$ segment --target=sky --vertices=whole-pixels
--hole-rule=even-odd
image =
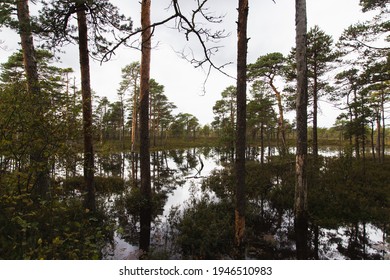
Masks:
[[[212,108],[217,100],[221,98],[221,92],[227,87],[235,84],[235,80],[213,69],[206,83],[206,69],[195,68],[178,54],[183,51],[189,53],[191,49],[197,58],[202,56],[198,43],[192,36],[188,42],[183,34],[172,28],[175,22],[171,22],[157,28],[152,39],[153,46],[151,64],[151,77],[165,87],[165,95],[178,107],[173,113],[190,113],[197,117],[202,125],[213,122]],[[295,1],[291,0],[265,0],[249,0],[248,41],[248,63],[254,63],[259,56],[272,52],[280,52],[287,55],[295,43]],[[333,36],[336,42],[344,29],[350,25],[370,18],[370,14],[363,14],[359,5],[359,0],[307,0],[308,28],[318,25],[326,33]],[[217,16],[223,16],[223,23],[210,26],[215,30],[224,30],[228,37],[220,40],[216,45],[222,46],[212,58],[215,65],[219,66],[229,63],[223,70],[231,76],[236,76],[236,42],[237,0],[209,0],[208,11]],[[121,78],[121,69],[134,61],[140,61],[140,52],[131,48],[120,47],[111,61],[102,64],[97,61],[92,61],[91,70],[91,82],[93,90],[100,96],[105,96],[112,101],[117,101],[117,92]],[[19,48],[17,34],[8,30],[4,30],[0,33],[0,37],[3,42],[0,49],[0,62],[6,61],[7,57]],[[134,23],[134,27],[140,27],[140,5],[138,0],[113,0],[112,2],[120,8],[121,13],[131,17]],[[79,80],[78,49],[76,45],[70,45],[65,49],[65,53],[61,55],[62,67],[71,67],[75,70],[76,84]],[[341,112],[325,102],[320,102],[319,127],[329,127],[333,125],[336,117]],[[152,5],[152,22],[159,21],[171,15],[173,11],[167,10],[170,0],[153,0]],[[183,11],[187,11],[194,0],[180,0],[183,4]],[[287,115],[290,119],[294,117],[294,112]]]

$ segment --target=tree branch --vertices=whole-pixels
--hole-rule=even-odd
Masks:
[[[210,40],[216,41],[226,37],[229,35],[224,35],[224,31],[219,31],[212,33],[209,29],[197,28],[196,17],[199,13],[206,21],[213,23],[220,23],[222,17],[216,17],[210,16],[205,13],[205,5],[208,0],[197,0],[197,8],[192,11],[191,19],[184,16],[179,5],[178,0],[172,0],[169,7],[173,9],[173,14],[164,20],[154,23],[143,29],[139,29],[120,39],[110,50],[106,52],[101,60],[101,62],[109,60],[118,48],[122,45],[127,45],[126,42],[132,37],[142,33],[150,28],[154,29],[159,26],[163,25],[173,20],[178,20],[175,24],[177,29],[184,32],[186,40],[189,41],[190,34],[194,34],[202,49],[204,57],[201,59],[196,59],[193,53],[190,59],[182,51],[181,56],[196,67],[202,67],[206,62],[209,63],[209,68],[207,71],[207,77],[205,82],[206,84],[212,68],[227,76],[234,79],[236,79],[222,69],[233,62],[228,62],[218,67],[212,60],[211,56],[217,52],[220,47],[219,46],[209,47],[205,43]]]

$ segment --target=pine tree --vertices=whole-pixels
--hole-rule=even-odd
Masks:
[[[247,49],[248,41],[247,32],[248,12],[249,8],[248,4],[248,0],[239,0],[238,4],[237,39],[237,104],[237,117],[236,140],[236,154],[235,163],[236,185],[235,223],[235,243],[237,250],[237,258],[245,258],[245,246],[244,242],[245,232],[246,202],[246,196],[245,173],[246,172],[245,163],[246,133],[246,94],[247,72]]]
[[[296,240],[297,259],[307,259],[308,255],[308,224],[307,201],[307,116],[308,94],[307,52],[307,27],[306,0],[296,0],[296,46],[297,80],[296,116],[297,127],[296,162],[296,178],[294,206],[294,221]]]

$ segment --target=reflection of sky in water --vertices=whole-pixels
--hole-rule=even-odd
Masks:
[[[200,163],[198,163],[198,166],[194,169],[190,170],[189,174],[186,177],[188,178],[183,186],[179,186],[169,195],[166,203],[164,209],[164,216],[168,215],[169,211],[173,205],[173,207],[179,206],[183,208],[183,203],[190,197],[191,193],[191,187],[199,189],[198,196],[202,195],[200,194],[200,188],[203,178],[210,175],[211,171],[219,167],[216,163],[214,159],[210,158],[206,158],[202,155],[200,155],[204,165],[202,170],[198,173],[197,169],[200,170]],[[196,174],[197,178],[193,178]]]
[[[186,202],[193,194],[197,198],[203,196],[200,187],[205,177],[209,176],[212,170],[222,168],[219,162],[219,155],[213,151],[206,157],[200,149],[192,149],[178,154],[182,156],[182,162],[178,164],[167,153],[167,163],[170,170],[174,171],[171,176],[175,176],[179,180],[185,180],[184,184],[175,186],[176,188],[169,193],[164,208],[164,213],[157,220],[164,223],[172,207],[179,207],[180,211],[186,206]],[[330,239],[336,237],[341,239],[341,244],[344,248],[348,247],[349,240],[346,232],[347,228],[341,227],[336,230],[331,230],[321,229],[320,246],[320,259],[346,259],[337,249],[337,243],[329,242]],[[390,259],[390,246],[384,242],[383,231],[370,224],[366,224],[366,233],[369,243],[366,247],[366,253],[383,252],[382,256],[386,259]],[[114,248],[107,248],[105,253],[107,259],[137,259],[138,247],[127,243],[115,233],[114,242]],[[338,156],[341,151],[337,148],[320,148],[319,154],[325,156]],[[130,175],[131,166],[130,159],[125,159],[125,178]],[[192,155],[192,160],[195,160],[195,166],[187,169],[188,165],[187,158],[188,154]],[[156,228],[151,236],[161,235],[161,228]],[[291,218],[285,217],[283,224],[291,222]],[[277,155],[278,153],[276,149],[272,149],[272,155]],[[286,226],[282,226],[281,231],[285,230]],[[276,240],[282,238],[275,235]],[[160,243],[152,240],[152,244]],[[289,151],[294,153],[294,148]],[[173,186],[162,186],[170,188]],[[360,231],[363,232],[362,225]],[[267,148],[265,153],[267,156]]]

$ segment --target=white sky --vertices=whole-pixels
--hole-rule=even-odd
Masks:
[[[174,24],[171,23],[156,29],[153,41],[158,46],[152,52],[152,59],[151,76],[159,83],[165,86],[165,93],[168,97],[178,108],[175,113],[181,112],[190,113],[196,116],[202,124],[210,123],[213,119],[212,109],[216,100],[220,99],[220,94],[228,85],[235,85],[235,81],[214,70],[206,85],[206,93],[202,91],[205,74],[201,69],[196,69],[177,55],[174,51],[180,51],[185,47],[192,47],[195,51],[198,46],[195,40],[186,41],[183,34],[169,28]],[[250,37],[248,49],[248,63],[252,63],[260,56],[272,52],[288,53],[295,43],[295,0],[277,0],[275,5],[272,0],[249,0],[249,9],[248,36]],[[350,25],[369,18],[369,15],[363,14],[359,5],[359,0],[307,0],[308,22],[308,28],[317,25],[337,41],[343,30]],[[132,49],[120,48],[111,61],[101,65],[97,62],[93,62],[91,68],[91,78],[93,90],[100,96],[106,96],[112,101],[117,99],[117,91],[121,77],[121,70],[124,66],[140,59],[140,53]],[[220,65],[230,62],[234,63],[223,69],[231,75],[235,76],[237,0],[210,0],[209,9],[217,15],[225,15],[223,25],[216,25],[214,29],[223,29],[232,34],[218,44],[224,47],[214,57],[215,64]],[[112,0],[114,4],[120,7],[121,12],[133,19],[135,28],[140,26],[140,5],[138,0]],[[18,47],[18,35],[5,30],[0,35],[7,50],[0,49],[0,62],[4,62]],[[79,71],[77,46],[71,45],[66,49],[66,53],[62,56],[63,67],[73,67],[77,78]],[[319,118],[319,126],[332,126],[338,113],[330,106],[322,103]],[[170,15],[165,9],[169,4],[170,0],[153,0],[152,5],[152,21],[158,21]],[[187,4],[194,0],[182,1]]]

